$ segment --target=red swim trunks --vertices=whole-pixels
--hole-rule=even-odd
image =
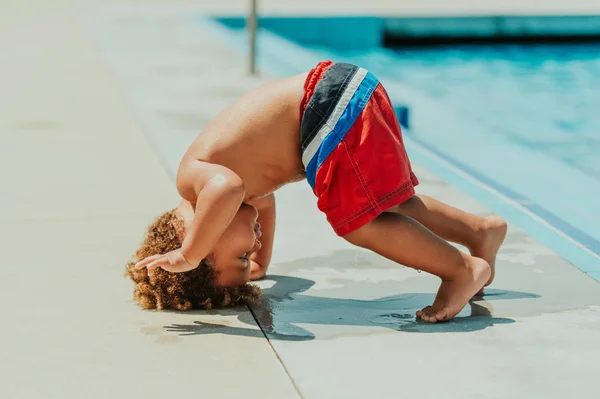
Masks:
[[[308,75],[305,85],[305,96],[301,104],[301,148],[307,179],[318,199],[318,208],[325,213],[336,234],[343,236],[354,231],[369,222],[388,209],[413,197],[418,180],[414,174],[403,143],[400,126],[387,93],[376,77],[364,69],[350,64],[327,61],[318,64]]]

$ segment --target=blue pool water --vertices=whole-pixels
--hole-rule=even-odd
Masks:
[[[378,76],[387,89],[393,102],[408,106],[410,113],[410,130],[405,130],[409,154],[413,159],[479,200],[556,251],[586,272],[600,279],[600,129],[600,43],[541,45],[462,45],[422,48],[389,49],[371,46],[355,50],[329,44],[298,43],[287,33],[282,37],[266,29],[259,32],[259,65],[277,75],[289,75],[310,69],[318,60],[327,59],[349,62],[365,67]],[[243,51],[247,48],[247,38],[241,27],[227,24],[230,41]]]
[[[600,184],[600,96],[600,44],[587,45],[549,45],[541,46],[521,45],[461,46],[424,50],[396,50],[396,62],[388,67],[398,70],[394,75],[396,79],[418,87],[466,116],[494,126],[493,133],[503,135],[516,144],[544,154],[567,164],[592,177]]]

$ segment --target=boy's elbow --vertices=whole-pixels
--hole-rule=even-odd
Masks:
[[[213,177],[210,182],[211,186],[215,189],[221,192],[232,196],[244,198],[245,194],[245,186],[242,180],[238,175],[233,172],[229,173],[221,173]]]
[[[252,269],[251,273],[250,278],[252,281],[261,279],[265,277],[267,273],[268,265],[264,266],[257,263],[256,262],[252,262]]]
[[[251,281],[254,281],[263,279],[266,275],[266,268],[265,270],[261,270],[256,272],[253,272],[250,278]]]
[[[187,163],[179,168],[177,175],[177,187],[180,194],[183,198],[192,201],[192,196],[198,197],[202,192],[209,192],[220,196],[225,195],[229,196],[231,194],[241,197],[245,196],[245,186],[240,176],[230,169],[221,165],[213,164],[196,160]]]

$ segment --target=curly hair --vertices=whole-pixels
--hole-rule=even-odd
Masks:
[[[159,216],[149,227],[145,238],[141,246],[134,255],[135,259],[129,262],[126,266],[125,276],[130,278],[134,283],[134,299],[142,308],[164,310],[180,310],[209,309],[235,306],[245,303],[255,303],[261,295],[261,291],[257,286],[249,284],[233,288],[225,288],[215,285],[216,275],[210,264],[211,258],[205,258],[196,269],[181,273],[170,273],[158,267],[150,276],[146,269],[137,270],[133,267],[138,261],[156,254],[163,254],[181,247],[182,242],[183,220],[174,209]]]

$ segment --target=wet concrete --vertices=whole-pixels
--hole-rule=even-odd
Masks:
[[[392,329],[398,323],[397,329],[404,331],[407,321],[414,318],[414,311],[432,302],[439,283],[437,279],[408,269],[400,272],[396,270],[399,266],[374,254],[360,250],[349,249],[345,251],[337,251],[325,256],[305,258],[279,264],[280,268],[292,276],[269,276],[274,286],[264,289],[266,298],[262,307],[256,309],[260,320],[273,319],[268,329],[276,334],[285,332],[274,327],[280,323],[303,322],[320,324],[349,325],[384,325]],[[535,246],[523,233],[517,232],[509,235],[507,244],[498,259],[498,277],[492,287],[486,290],[485,296],[475,298],[471,305],[473,309],[466,309],[458,316],[473,315],[480,317],[524,317],[584,308],[591,305],[600,305],[600,291],[596,282],[549,252],[535,256],[528,250]],[[327,288],[322,288],[313,293],[309,291],[316,281],[295,277],[305,272],[314,272],[320,268],[342,270],[350,269],[354,275],[364,274],[366,279],[338,277],[324,279]],[[345,292],[367,299],[359,300],[341,299]],[[396,310],[392,316],[384,312]],[[441,327],[435,331],[444,331],[446,327]],[[373,281],[378,278],[390,278]],[[392,319],[401,319],[397,323]]]

